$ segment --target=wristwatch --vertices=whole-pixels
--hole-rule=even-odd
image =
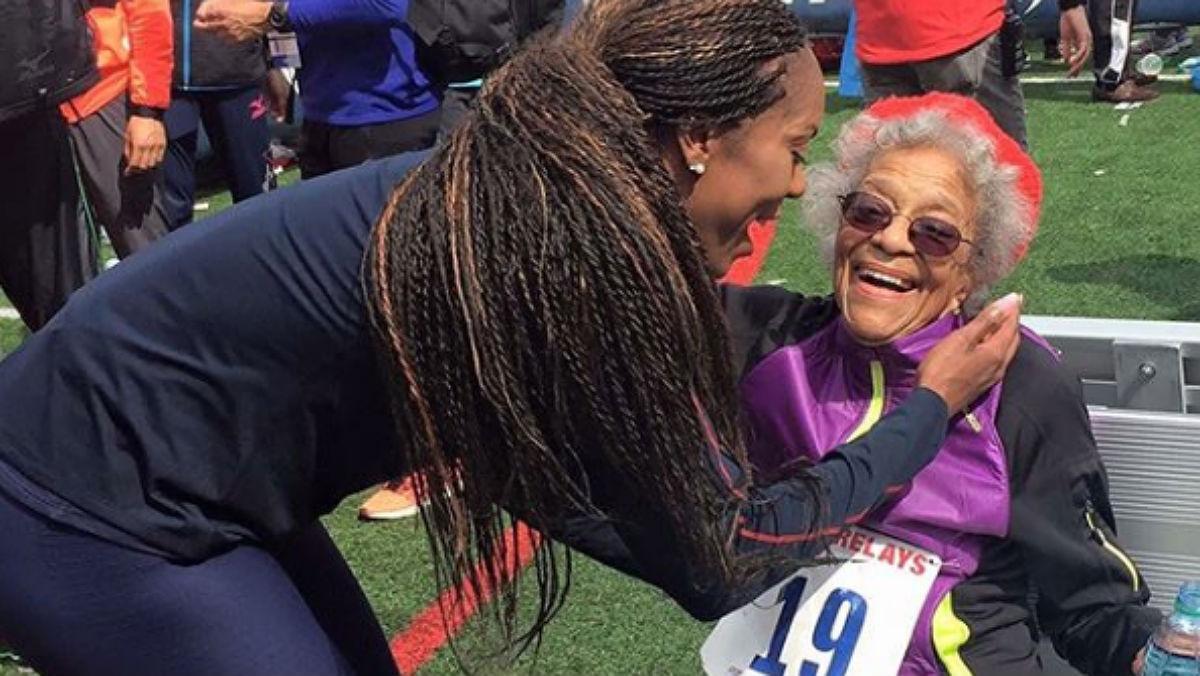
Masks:
[[[133,116],[150,118],[162,121],[166,110],[149,106],[134,104],[130,104],[128,108],[128,115]]]
[[[290,32],[293,30],[288,11],[288,2],[285,0],[278,0],[271,3],[271,7],[268,14],[268,24],[271,29],[280,32]]]

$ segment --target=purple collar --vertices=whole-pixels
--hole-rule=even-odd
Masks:
[[[948,335],[965,324],[960,314],[948,314],[924,327],[885,345],[875,346],[862,345],[846,327],[844,316],[839,315],[833,326],[833,349],[850,360],[865,363],[878,359],[883,365],[891,382],[913,383],[918,365],[935,345]]]

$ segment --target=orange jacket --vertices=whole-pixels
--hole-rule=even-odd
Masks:
[[[92,32],[100,81],[88,91],[60,105],[66,121],[73,123],[95,112],[119,96],[127,94],[132,105],[163,109],[169,106],[173,59],[173,28],[169,0],[93,0],[86,16]]]

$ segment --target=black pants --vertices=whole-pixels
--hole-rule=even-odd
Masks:
[[[177,676],[240,674],[263,676],[393,676],[398,672],[385,637],[359,585],[324,529],[317,522],[274,550],[245,544],[201,562],[185,564],[120,546],[49,519],[0,492],[0,531],[5,535],[0,554],[0,634],[40,673],[106,676],[114,674],[171,674]]]
[[[439,129],[440,113],[436,110],[417,117],[380,124],[348,127],[307,120],[303,122],[300,156],[302,178],[310,178],[363,163],[368,160],[428,148],[434,144]]]
[[[451,86],[443,89],[440,111],[441,111],[438,136],[439,142],[449,136],[462,120],[480,91],[479,87],[457,87]]]
[[[79,192],[74,171],[67,127],[56,107],[0,123],[0,284],[30,330],[40,329],[66,301],[69,294],[96,275],[95,252],[91,236],[79,218]]]
[[[202,122],[214,152],[219,159],[234,203],[264,193],[269,170],[265,156],[270,140],[268,125],[268,105],[259,87],[249,86],[234,89],[202,92],[174,91],[171,106],[165,117],[169,143],[163,167],[163,199],[170,229],[174,230],[192,221],[195,193],[195,166],[199,129]]]
[[[1131,44],[1132,28],[1137,4],[1136,0],[1089,0],[1088,5],[1089,24],[1094,37],[1094,73],[1098,85],[1107,89],[1115,89],[1125,77]]]
[[[914,96],[935,91],[955,93],[974,98],[991,113],[998,125],[1024,148],[1028,147],[1025,101],[1019,77],[1003,75],[1000,35],[996,33],[962,52],[920,62],[883,65],[863,64],[862,69],[867,104],[889,96]]]
[[[119,96],[98,110],[68,127],[89,207],[97,223],[104,228],[117,254],[122,259],[149,246],[167,233],[167,221],[158,180],[158,169],[126,175],[123,154],[128,116],[124,97]]]

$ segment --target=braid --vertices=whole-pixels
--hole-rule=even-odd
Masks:
[[[791,11],[775,0],[730,0],[689,3],[678,0],[604,0],[594,3],[576,30],[577,36],[597,49],[618,80],[636,99],[655,124],[671,126],[704,125],[715,127],[749,118],[763,111],[783,95],[775,84],[783,72],[779,68],[763,69],[764,63],[807,46],[806,31]]]
[[[587,476],[599,467],[670,522],[684,552],[720,586],[748,574],[730,551],[729,513],[738,507],[733,494],[716,483],[707,453],[713,435],[745,465],[734,378],[719,300],[705,267],[699,242],[651,135],[655,126],[688,120],[722,125],[762,111],[778,97],[777,72],[763,65],[802,46],[803,30],[777,0],[602,0],[590,6],[572,33],[531,46],[491,76],[475,107],[448,140],[398,186],[372,235],[364,270],[374,335],[385,365],[402,450],[421,477],[416,486],[440,584],[465,578],[467,595],[500,588],[502,601],[492,606],[506,639],[527,646],[561,605],[570,581],[570,562],[561,548],[547,543],[535,555],[538,601],[531,627],[517,631],[516,541],[503,541],[506,506],[536,530],[548,531],[570,510],[596,513]]]

